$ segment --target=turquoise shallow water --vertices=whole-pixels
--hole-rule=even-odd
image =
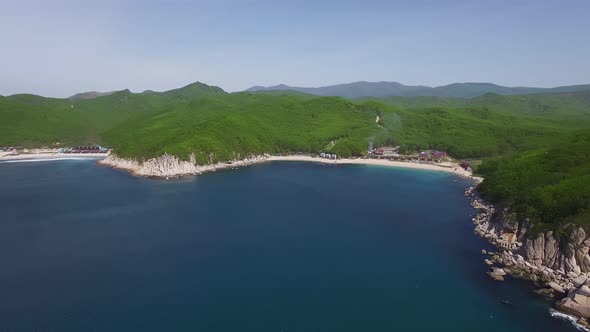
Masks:
[[[530,285],[520,281],[492,282],[485,274],[486,268],[479,250],[490,247],[473,233],[472,210],[462,194],[468,182],[450,175],[425,171],[361,166],[337,166],[302,163],[273,163],[174,181],[143,179],[87,161],[0,164],[0,330],[17,331],[473,331],[575,331],[573,325],[550,317],[550,304],[531,293]]]

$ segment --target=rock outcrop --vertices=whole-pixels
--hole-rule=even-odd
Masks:
[[[558,303],[557,308],[562,311],[576,316],[586,318],[590,317],[590,289],[587,285],[583,285],[578,288],[570,292],[567,297],[562,300]]]
[[[575,278],[583,272],[590,272],[590,256],[588,255],[590,247],[590,235],[581,227],[572,227],[568,236],[562,239],[558,239],[553,232],[540,233],[535,237],[531,239],[526,239],[523,246],[524,250],[524,256],[528,261],[537,266],[545,266],[555,270],[562,271],[572,278]]]
[[[489,265],[497,263],[505,266],[504,271],[514,275],[525,277],[537,282],[543,288],[539,292],[559,298],[569,294],[557,304],[557,308],[562,311],[586,319],[590,318],[590,256],[590,235],[584,228],[573,225],[567,226],[563,235],[559,236],[551,231],[531,235],[532,223],[528,220],[519,220],[507,207],[488,204],[477,195],[474,188],[469,188],[466,192],[466,196],[470,199],[472,206],[480,210],[473,220],[475,226],[475,232],[486,239],[499,248],[499,252],[486,261]],[[499,280],[496,266],[492,268],[491,277]]]
[[[175,156],[167,154],[154,158],[143,161],[121,158],[113,154],[109,154],[105,159],[99,161],[99,164],[105,165],[129,171],[136,175],[151,177],[159,177],[166,178],[190,175],[197,175],[209,172],[225,169],[242,167],[262,162],[268,158],[268,155],[247,157],[239,160],[203,165],[198,165],[194,154],[190,155],[188,160],[182,160]]]

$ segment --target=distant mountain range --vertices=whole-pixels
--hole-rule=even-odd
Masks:
[[[397,96],[402,97],[429,96],[444,97],[467,98],[474,98],[489,93],[493,93],[503,95],[515,95],[549,93],[569,93],[586,90],[590,90],[590,84],[566,86],[551,88],[523,87],[507,87],[489,83],[455,83],[447,85],[435,87],[421,86],[409,86],[396,82],[372,82],[360,81],[359,82],[319,87],[295,87],[282,84],[268,87],[256,86],[247,89],[248,92],[267,91],[296,91],[309,94],[321,96],[338,96],[348,98],[374,97],[378,98],[393,97]]]
[[[116,91],[107,92],[103,92],[92,91],[88,92],[78,93],[69,97],[68,98],[68,99],[73,100],[81,100],[92,99],[103,96],[107,96],[112,94],[116,92]]]
[[[475,98],[490,93],[505,95],[547,94],[558,93],[571,93],[590,90],[590,84],[565,86],[550,88],[526,87],[507,87],[489,83],[456,83],[435,87],[419,85],[412,86],[394,82],[372,82],[360,81],[358,82],[319,87],[296,87],[283,84],[272,86],[254,86],[244,91],[247,92],[268,92],[279,93],[289,91],[296,93],[324,96],[337,96],[347,98],[358,98],[373,97],[377,98],[398,97],[412,97],[425,96],[455,98]],[[91,91],[76,94],[67,98],[71,100],[85,100],[113,94],[118,91],[104,92]],[[143,94],[175,93],[181,89],[175,89],[165,92],[157,92],[149,90],[144,91]],[[222,91],[219,87],[216,92]],[[195,85],[191,83],[188,87]]]

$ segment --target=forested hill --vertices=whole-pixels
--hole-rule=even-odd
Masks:
[[[423,97],[349,100],[337,97],[319,97],[298,92],[277,91],[228,93],[219,88],[200,83],[193,83],[182,88],[162,92],[146,91],[138,94],[126,90],[66,99],[47,98],[25,94],[0,97],[0,146],[22,145],[31,147],[88,144],[105,144],[113,147],[115,153],[123,157],[144,159],[170,153],[186,159],[193,152],[199,163],[238,159],[251,154],[270,153],[315,153],[325,151],[336,153],[341,156],[364,155],[370,142],[376,146],[387,144],[400,145],[403,153],[429,148],[447,151],[454,158],[486,158],[479,170],[486,178],[480,188],[482,193],[491,200],[508,204],[523,217],[531,218],[540,227],[552,228],[570,222],[587,223],[589,217],[590,91],[580,91],[564,93],[505,96],[497,94],[487,94],[470,99]]]
[[[140,158],[152,157],[168,152],[184,157],[195,152],[200,161],[233,159],[250,153],[275,152],[310,152],[331,151],[343,156],[364,154],[369,143],[401,145],[403,152],[431,148],[444,150],[458,158],[499,156],[546,146],[565,139],[570,132],[590,127],[590,99],[587,92],[544,95],[506,96],[490,94],[471,99],[437,98],[432,97],[392,98],[381,100],[348,100],[335,97],[317,97],[293,92],[226,93],[222,89],[197,82],[178,89],[162,92],[146,91],[139,94],[124,90],[88,99],[57,99],[28,95],[16,95],[0,98],[0,145],[50,146],[59,142],[63,145],[100,143],[110,145],[119,155]]]
[[[163,92],[132,93],[128,90],[117,91],[103,96],[97,95],[91,98],[66,98],[62,99],[50,98],[27,94],[22,94],[5,97],[0,97],[0,146],[20,145],[29,146],[50,146],[56,143],[71,144],[95,144],[104,142],[104,132],[128,120],[134,116],[140,116],[147,113],[164,111],[173,105],[195,99],[227,94],[223,90],[200,83],[193,83],[182,88]]]
[[[501,202],[511,207],[513,211],[517,213],[520,219],[528,218],[535,223],[535,227],[539,231],[550,229],[560,229],[569,223],[585,226],[590,226],[590,130],[574,135],[568,140],[552,147],[529,151],[516,156],[486,160],[478,170],[485,177],[485,181],[480,185],[479,190],[484,196],[493,202]]]
[[[391,97],[382,99],[378,99],[390,105],[402,108],[445,107],[454,108],[459,108],[482,107],[506,113],[521,114],[527,114],[537,116],[549,116],[590,114],[590,90],[586,90],[567,93],[538,94],[518,95],[506,96],[493,93],[489,93],[473,98],[447,98],[428,96],[430,97],[416,97],[412,98],[400,97]],[[371,100],[368,97],[360,100]]]

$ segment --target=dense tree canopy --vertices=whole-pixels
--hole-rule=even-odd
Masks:
[[[509,203],[522,218],[530,218],[542,227],[555,227],[569,222],[588,223],[590,179],[590,128],[590,92],[585,91],[563,94],[508,96],[486,94],[473,99],[424,97],[349,100],[337,97],[317,97],[298,92],[283,91],[227,93],[219,88],[199,83],[194,83],[182,88],[163,92],[132,93],[126,90],[91,98],[56,99],[29,95],[0,96],[0,145],[46,146],[88,144],[107,144],[120,156],[142,159],[169,153],[185,158],[194,153],[199,163],[236,159],[252,154],[271,153],[315,153],[327,151],[343,156],[364,155],[369,145],[400,145],[403,153],[424,149],[446,150],[454,158],[486,158],[478,171],[487,178],[480,187],[481,192],[492,201]]]
[[[493,202],[504,202],[510,205],[520,218],[529,218],[537,223],[541,227],[547,227],[554,228],[572,222],[582,225],[590,223],[590,132],[577,134],[569,141],[548,149],[540,149],[512,157],[486,160],[478,170],[486,178],[479,188],[482,194]]]

